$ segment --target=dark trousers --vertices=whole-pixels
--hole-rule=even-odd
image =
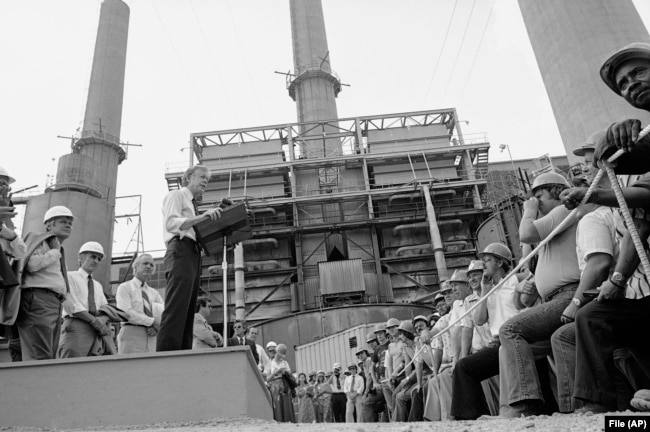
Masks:
[[[164,260],[166,282],[165,307],[162,316],[161,325],[157,337],[157,351],[172,351],[192,348],[193,330],[193,323],[200,280],[200,252],[192,240],[186,238],[182,240],[174,239],[168,244]]]
[[[61,303],[62,297],[49,289],[35,288],[26,288],[21,290],[21,297],[19,314],[17,318],[16,324],[20,338],[22,360],[35,360],[54,359],[58,349],[61,325]]]
[[[650,362],[650,349],[644,332],[650,325],[650,297],[637,300],[621,300],[601,302],[593,301],[581,308],[576,315],[576,362],[579,366],[576,370],[574,397],[586,401],[613,407],[617,404],[616,368],[613,353],[618,346],[629,346],[637,362],[647,375]]]
[[[345,418],[347,399],[345,393],[332,393],[331,402],[331,407],[333,422],[345,423],[346,419]]]
[[[458,361],[455,367],[453,375],[453,385],[451,411],[451,415],[457,420],[473,420],[485,414],[489,415],[490,413],[481,383],[484,380],[499,374],[499,349],[498,345],[494,345],[479,351]]]

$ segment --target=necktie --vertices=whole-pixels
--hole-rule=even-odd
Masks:
[[[65,262],[64,248],[61,245],[60,250],[61,257],[60,260],[60,264],[62,275],[64,279],[66,287],[66,293],[70,293],[69,282],[67,276],[67,270]]]
[[[146,292],[145,284],[144,281],[141,285],[141,291],[143,302],[143,310],[145,314],[149,317],[153,317],[150,300]]]
[[[337,390],[341,390],[340,381],[339,376],[336,376],[336,382]]]
[[[241,345],[245,345],[243,336],[241,339],[240,337],[240,343]]]
[[[92,314],[96,313],[97,309],[95,299],[94,282],[91,275],[88,275],[88,311]]]
[[[355,380],[356,376],[354,375],[352,375],[352,382],[350,391],[355,391]]]

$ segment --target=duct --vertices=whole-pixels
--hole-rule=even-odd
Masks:
[[[421,198],[421,192],[413,192],[415,193],[401,194],[394,195],[390,197],[388,202],[389,206],[394,205],[392,201],[404,200],[408,200],[409,203],[414,201],[413,200],[417,198]]]
[[[426,222],[419,222],[421,223],[407,224],[399,225],[393,228],[393,237],[397,237],[400,231],[406,230],[410,230],[423,229],[428,227],[428,223]]]
[[[246,270],[251,271],[267,270],[270,269],[265,267],[271,266],[271,269],[276,269],[280,268],[280,263],[275,260],[262,260],[260,261],[252,261],[246,262]]]
[[[254,246],[263,245],[269,243],[273,245],[273,248],[277,249],[278,247],[278,243],[277,239],[271,238],[264,238],[260,239],[250,239],[242,241],[243,246]]]
[[[430,244],[421,244],[419,245],[404,246],[399,248],[398,248],[396,252],[396,256],[402,256],[405,252],[412,251],[418,251],[417,254],[421,254],[426,253],[426,251],[432,252],[432,248]],[[416,254],[411,254],[414,255]]]

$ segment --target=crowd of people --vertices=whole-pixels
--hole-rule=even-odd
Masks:
[[[465,269],[457,269],[434,298],[436,313],[407,320],[389,319],[376,325],[367,338],[367,347],[356,351],[357,362],[345,366],[335,362],[330,370],[293,374],[286,360],[287,345],[268,342],[265,348],[256,343],[257,329],[237,320],[228,345],[247,345],[271,392],[275,420],[297,422],[349,422],[469,420],[485,416],[516,417],[558,412],[606,412],[625,409],[650,410],[650,346],[638,332],[650,323],[650,286],[634,241],[637,235],[647,254],[650,220],[645,211],[650,205],[649,165],[650,139],[638,140],[642,122],[632,119],[617,122],[590,136],[574,154],[584,158],[583,174],[571,188],[566,178],[552,171],[535,177],[529,199],[524,202],[519,234],[525,256],[538,245],[538,253],[516,273],[512,250],[500,242],[487,245]],[[225,339],[207,323],[212,306],[208,298],[198,297],[201,252],[193,227],[202,221],[222,217],[220,206],[198,215],[193,198],[205,190],[210,176],[207,168],[198,164],[185,172],[185,187],[168,193],[163,203],[166,286],[165,300],[148,284],[154,268],[153,258],[145,253],[134,260],[134,277],[118,287],[114,305],[110,304],[93,273],[105,255],[101,244],[90,239],[77,250],[79,269],[72,271],[66,268],[64,243],[72,233],[75,217],[66,206],[53,206],[43,216],[44,232],[17,235],[10,220],[16,215],[8,197],[14,179],[0,167],[0,281],[3,292],[0,318],[9,339],[13,361],[220,347]],[[634,107],[650,112],[650,44],[635,43],[620,50],[605,62],[600,74],[607,85]],[[603,178],[585,202],[589,185],[598,170],[618,148],[626,152],[615,161],[616,185]],[[631,213],[627,224],[613,188],[618,185]],[[111,323],[120,323],[118,335],[113,334]]]

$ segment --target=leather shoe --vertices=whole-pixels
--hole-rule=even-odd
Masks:
[[[574,413],[581,414],[591,413],[594,414],[599,414],[611,412],[615,412],[616,408],[614,407],[590,402],[586,402],[582,407],[575,410]]]

